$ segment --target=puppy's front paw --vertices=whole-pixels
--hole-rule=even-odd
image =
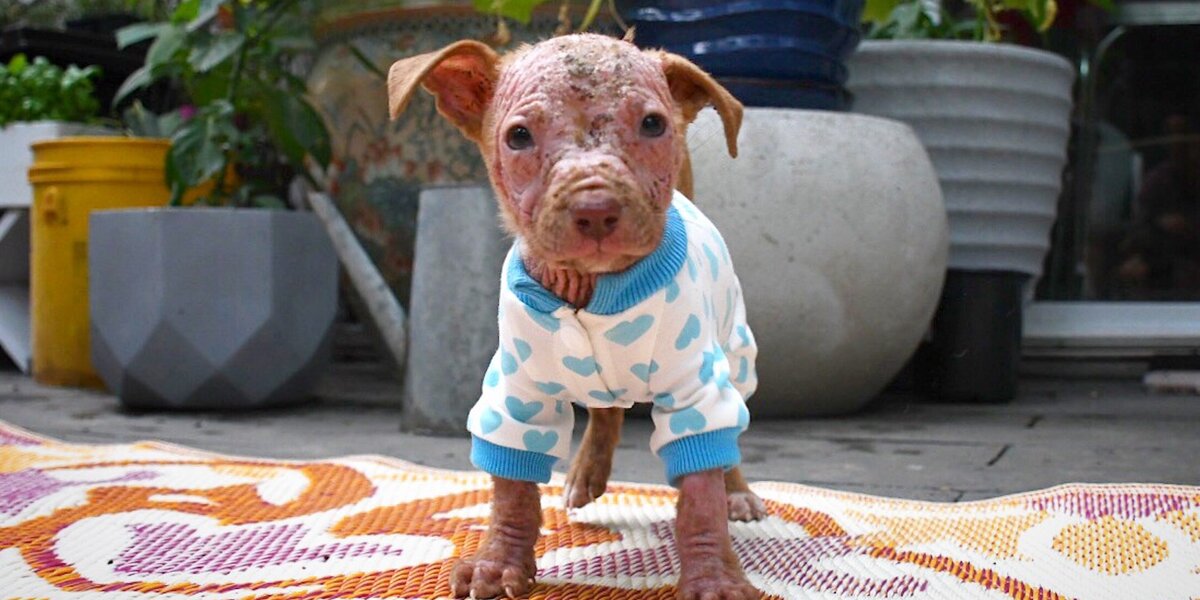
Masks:
[[[727,496],[728,512],[728,520],[747,522],[760,520],[766,517],[768,513],[763,502],[757,495],[750,491],[729,492]]]
[[[510,598],[518,598],[527,595],[534,583],[535,568],[530,564],[510,557],[497,559],[476,557],[462,560],[455,565],[451,575],[452,592],[456,598],[468,598],[483,599],[503,597]]]

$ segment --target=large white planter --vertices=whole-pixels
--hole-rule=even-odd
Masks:
[[[896,121],[849,114],[783,109],[747,108],[735,160],[726,156],[720,121],[713,111],[704,111],[689,132],[697,205],[714,221],[726,239],[744,289],[748,318],[759,345],[759,389],[749,405],[754,416],[790,416],[836,414],[856,410],[873,398],[903,366],[924,335],[938,301],[946,265],[947,240],[946,215],[932,165],[912,129]]]
[[[854,96],[854,111],[908,122],[924,144],[937,171],[950,221],[950,268],[975,271],[1009,271],[1040,276],[1055,216],[1070,127],[1074,70],[1068,60],[1048,52],[1009,45],[953,41],[876,41],[864,43],[849,61],[850,77],[847,86]]]

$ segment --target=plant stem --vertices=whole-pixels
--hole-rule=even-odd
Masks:
[[[273,5],[267,10],[272,11],[266,23],[259,31],[246,31],[246,37],[236,57],[231,75],[226,97],[236,116],[237,94],[244,69],[246,58],[250,48],[264,38],[279,21],[289,8],[295,5],[298,0],[286,0]],[[222,164],[216,191],[220,195],[226,195],[227,176],[229,169],[229,151],[223,154]],[[242,10],[258,10],[251,4],[250,7]]]

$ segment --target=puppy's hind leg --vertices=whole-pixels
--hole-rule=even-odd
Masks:
[[[624,408],[588,408],[589,417],[585,432],[578,451],[571,464],[564,489],[564,502],[567,508],[582,508],[604,494],[611,473],[613,454],[619,441],[624,415]]]
[[[766,517],[768,513],[763,502],[749,487],[737,466],[724,473],[724,478],[727,500],[729,520],[746,522],[760,520]]]

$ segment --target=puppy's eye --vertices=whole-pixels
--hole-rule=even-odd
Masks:
[[[513,150],[521,150],[529,148],[534,145],[533,136],[525,126],[517,125],[509,129],[506,135],[506,143],[509,148]]]
[[[666,126],[666,122],[663,116],[656,114],[651,114],[643,117],[640,128],[641,136],[653,138],[661,136],[665,132]]]

